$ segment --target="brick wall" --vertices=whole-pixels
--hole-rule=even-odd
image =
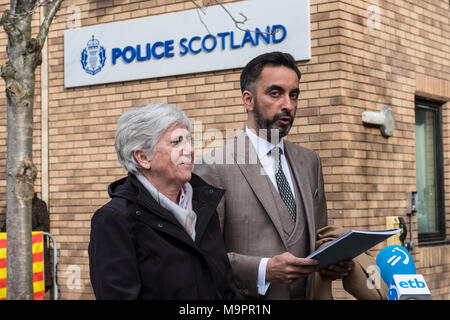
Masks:
[[[449,4],[447,0],[411,1],[341,1],[311,0],[311,22],[312,56],[310,61],[298,63],[303,75],[300,86],[301,92],[297,117],[288,139],[318,151],[323,160],[330,223],[358,229],[384,229],[386,216],[406,214],[406,192],[415,190],[414,95],[450,102],[450,58]],[[95,210],[108,201],[107,185],[126,174],[118,163],[113,146],[117,119],[127,109],[153,102],[167,102],[180,106],[193,121],[202,121],[204,129],[238,129],[243,127],[246,118],[240,97],[239,80],[240,70],[220,71],[69,89],[63,87],[63,33],[73,15],[73,4],[80,9],[81,27],[195,8],[191,1],[139,0],[65,0],[51,28],[49,39],[49,202],[51,217],[51,233],[56,237],[61,253],[58,276],[62,299],[92,299],[87,252],[90,218]],[[430,286],[434,299],[449,299],[450,259],[448,244],[430,247],[419,247],[413,252],[416,264]],[[390,106],[395,113],[396,129],[393,137],[383,138],[378,128],[363,126],[361,119],[362,111],[380,111],[385,106]],[[40,169],[40,93],[36,85],[34,161]],[[445,183],[449,189],[449,117],[447,105],[443,108]],[[3,111],[0,115],[0,167],[6,168],[6,119]],[[4,215],[6,186],[4,170],[0,170],[0,214]],[[352,299],[336,281],[335,298]],[[0,82],[0,107],[5,112],[4,85]],[[0,33],[0,46],[6,46],[5,33]],[[81,277],[80,285],[72,280],[79,270]],[[6,10],[5,0],[0,0],[0,10]],[[449,234],[450,215],[447,210],[447,234]],[[3,50],[0,54],[0,63],[6,60]],[[39,192],[41,183],[39,174],[36,184]],[[450,206],[450,198],[446,195],[446,208]],[[202,144],[211,148],[210,141]],[[417,244],[417,230],[413,233]]]
[[[311,10],[313,41],[313,56],[318,58],[307,63],[308,73],[312,67],[319,73],[310,75],[315,80],[307,85],[316,96],[308,100],[305,112],[308,116],[304,126],[318,126],[313,134],[298,136],[299,142],[318,150],[323,159],[329,211],[329,217],[334,223],[354,228],[369,229],[381,229],[385,227],[385,216],[404,216],[406,221],[406,192],[415,191],[415,125],[414,102],[416,96],[446,101],[450,100],[449,23],[449,1],[428,1],[419,3],[410,1],[312,1]],[[434,299],[448,299],[449,265],[450,261],[445,253],[447,246],[420,247],[412,251],[419,272],[424,274],[430,286]],[[381,135],[379,129],[362,125],[361,114],[365,111],[378,111],[386,106],[391,107],[395,113],[396,129],[393,137],[385,138]],[[448,112],[444,106],[444,150],[448,150]],[[336,281],[336,297],[349,298]],[[328,99],[328,91],[335,87],[339,88],[336,96]],[[417,245],[417,226],[414,218],[414,240]],[[450,216],[446,208],[447,230]],[[317,89],[324,93],[317,96]],[[298,130],[303,133],[303,126]],[[324,67],[319,69],[322,61]]]

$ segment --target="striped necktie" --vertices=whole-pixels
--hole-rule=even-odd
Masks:
[[[282,151],[279,147],[276,147],[271,150],[274,160],[274,167],[275,177],[277,184],[279,193],[288,210],[291,218],[295,223],[296,219],[296,204],[290,187],[282,168],[280,159]]]

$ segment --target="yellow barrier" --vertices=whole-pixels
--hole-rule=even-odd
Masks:
[[[32,243],[33,265],[33,282],[34,300],[43,300],[45,293],[44,268],[43,235],[43,231],[36,231],[32,233]],[[7,274],[6,270],[7,264],[6,265],[7,251],[7,233],[0,233],[0,300],[6,300],[6,280]]]

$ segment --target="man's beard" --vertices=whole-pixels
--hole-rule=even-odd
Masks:
[[[271,119],[264,119],[259,111],[259,106],[257,102],[256,98],[254,98],[254,112],[255,120],[260,130],[260,134],[259,135],[270,142],[275,139],[279,141],[288,134],[292,126],[294,120],[295,114],[292,116],[287,110],[283,110],[282,112],[277,114]],[[286,117],[286,116],[290,118],[290,124],[281,128],[276,127],[276,121],[282,117]],[[266,136],[264,136],[264,131],[266,132]]]

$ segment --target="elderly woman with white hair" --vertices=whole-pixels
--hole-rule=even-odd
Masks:
[[[89,248],[90,274],[92,286],[97,299],[241,299],[235,288],[232,278],[231,268],[224,245],[216,209],[225,191],[207,184],[192,172],[193,162],[193,151],[190,132],[191,126],[189,119],[179,108],[165,104],[151,104],[125,113],[119,118],[115,146],[119,161],[128,172],[128,176],[110,184],[108,191],[111,200],[97,211],[92,218]]]

